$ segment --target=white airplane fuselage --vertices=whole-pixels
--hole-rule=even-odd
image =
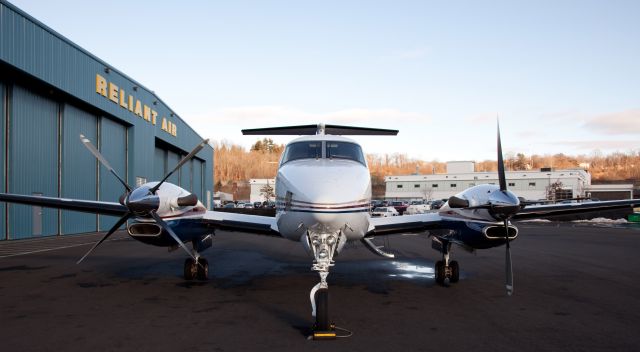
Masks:
[[[298,138],[290,143],[287,148],[296,143],[321,143],[322,154],[317,157],[287,160],[287,149],[283,154],[276,179],[275,191],[277,199],[277,210],[276,215],[278,230],[282,236],[298,242],[306,232],[336,234],[342,232],[348,241],[362,239],[369,229],[369,209],[371,197],[371,180],[369,170],[363,155],[359,161],[332,157],[325,152],[327,143],[336,142],[356,146],[357,152],[362,153],[359,145],[350,139],[338,136],[326,135],[318,135]]]

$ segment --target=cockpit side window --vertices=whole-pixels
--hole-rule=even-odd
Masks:
[[[340,159],[344,159],[356,161],[364,165],[367,165],[361,148],[359,145],[353,143],[337,141],[326,141],[326,157],[330,159],[333,158]]]
[[[308,142],[298,142],[289,144],[286,149],[283,155],[282,160],[282,164],[286,163],[293,160],[306,159],[317,159],[322,158],[322,141],[310,141]]]

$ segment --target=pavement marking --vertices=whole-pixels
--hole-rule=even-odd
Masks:
[[[44,252],[71,248],[95,244],[105,233],[93,233],[83,235],[53,236],[44,238],[32,239],[18,240],[0,241],[0,259]],[[115,232],[114,237],[106,241],[107,242],[129,239]]]

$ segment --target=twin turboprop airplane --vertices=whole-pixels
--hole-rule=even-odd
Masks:
[[[451,259],[452,244],[470,251],[506,245],[506,288],[508,296],[513,293],[513,278],[509,243],[518,235],[518,229],[509,222],[513,219],[631,207],[640,204],[640,199],[553,205],[533,205],[507,189],[499,129],[497,143],[499,185],[477,185],[451,197],[438,212],[397,217],[375,218],[370,217],[371,179],[366,160],[360,145],[342,135],[397,135],[397,130],[378,129],[320,124],[244,130],[244,135],[300,135],[287,145],[280,159],[275,188],[277,198],[276,217],[207,211],[195,195],[165,180],[201,150],[208,141],[203,141],[159,182],[150,182],[133,189],[122,180],[89,140],[81,136],[82,142],[123,185],[127,191],[117,203],[31,196],[0,193],[0,201],[119,216],[120,220],[77,262],[82,261],[98,246],[129,220],[127,227],[128,234],[135,239],[150,245],[183,248],[189,256],[184,263],[184,278],[206,280],[208,275],[208,262],[199,253],[212,246],[215,229],[274,235],[300,242],[313,258],[311,269],[319,273],[320,281],[310,292],[312,314],[315,318],[314,338],[331,338],[336,336],[328,314],[328,273],[347,242],[360,241],[375,254],[388,258],[394,257],[371,242],[374,236],[404,233],[429,233],[432,239],[432,247],[442,254],[442,260],[435,262],[435,281],[440,284],[458,282],[460,269],[458,262]],[[192,245],[192,251],[185,246],[189,241]]]

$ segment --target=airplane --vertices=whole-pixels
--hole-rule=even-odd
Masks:
[[[336,331],[329,318],[327,277],[339,254],[348,242],[358,241],[375,254],[389,259],[395,256],[372,243],[373,237],[404,233],[429,233],[433,248],[443,257],[434,264],[435,281],[440,285],[459,282],[460,265],[451,258],[453,244],[468,251],[502,246],[506,248],[505,270],[507,295],[514,294],[513,275],[509,243],[518,237],[518,228],[511,223],[512,219],[625,208],[640,205],[640,199],[538,205],[517,196],[507,188],[499,125],[497,136],[497,149],[499,185],[485,184],[469,188],[451,197],[437,212],[382,218],[370,217],[371,179],[366,159],[360,144],[344,135],[397,135],[397,130],[321,124],[249,129],[242,130],[243,135],[301,135],[287,144],[280,158],[275,184],[276,202],[276,217],[208,211],[194,194],[166,181],[175,172],[199,152],[209,141],[202,141],[159,182],[150,182],[133,189],[117,173],[86,137],[80,136],[82,143],[119,181],[127,190],[118,203],[0,193],[0,201],[119,216],[119,220],[77,263],[82,261],[126,222],[129,236],[146,244],[182,249],[189,255],[184,264],[184,279],[189,280],[206,280],[208,276],[208,261],[199,254],[213,245],[215,230],[237,231],[283,237],[300,243],[313,259],[311,269],[319,274],[320,282],[309,292],[314,320],[312,338],[317,339],[334,339]],[[184,244],[191,242],[191,250]]]

